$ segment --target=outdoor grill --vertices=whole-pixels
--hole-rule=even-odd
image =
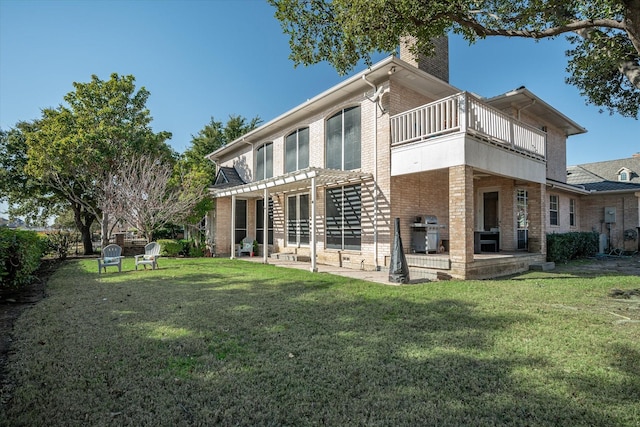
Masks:
[[[413,253],[438,253],[440,241],[439,230],[445,227],[443,225],[439,225],[436,215],[425,215],[421,217],[416,217],[415,221],[411,226],[411,249]]]

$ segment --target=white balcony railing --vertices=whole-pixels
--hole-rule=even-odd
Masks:
[[[468,133],[492,143],[521,153],[530,156],[542,159],[546,159],[546,133],[514,118],[484,103],[469,93],[463,92],[391,117],[391,129],[392,145],[395,146],[453,133]]]

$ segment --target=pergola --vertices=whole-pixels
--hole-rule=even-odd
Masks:
[[[236,197],[241,196],[257,198],[262,197],[265,201],[263,209],[264,224],[268,224],[268,203],[266,203],[270,196],[295,192],[310,191],[310,227],[311,271],[317,271],[316,260],[316,248],[317,244],[316,231],[316,193],[318,188],[334,186],[350,185],[363,182],[372,179],[372,174],[358,171],[348,171],[311,167],[305,169],[262,180],[226,188],[211,188],[211,193],[214,198],[232,197],[231,228],[231,258],[235,258],[235,252],[233,247],[235,239],[234,233],[235,229],[235,213]],[[263,263],[268,263],[268,245],[265,243],[263,253]],[[264,227],[263,241],[268,243],[268,227]]]

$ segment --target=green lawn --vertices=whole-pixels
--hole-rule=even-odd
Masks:
[[[0,415],[0,424],[31,426],[120,426],[245,425],[414,426],[418,425],[639,426],[640,413],[640,301],[610,298],[610,289],[640,289],[639,276],[573,277],[563,273],[532,273],[504,280],[432,283],[420,285],[390,286],[236,260],[210,259],[162,259],[157,271],[133,271],[133,259],[126,259],[121,275],[112,269],[99,278],[96,260],[68,261],[49,281],[46,299],[24,312],[16,324],[13,349],[7,368],[11,397]]]

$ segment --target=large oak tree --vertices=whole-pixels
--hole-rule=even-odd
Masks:
[[[451,32],[460,34],[470,42],[490,36],[522,37],[536,39],[567,35],[573,47],[568,51],[567,82],[576,86],[588,102],[628,117],[638,117],[640,105],[640,0],[596,0],[578,1],[556,0],[293,0],[268,0],[276,9],[276,18],[281,21],[284,32],[290,36],[291,56],[296,65],[303,64],[307,65],[326,60],[342,73],[349,71],[363,58],[370,64],[370,55],[375,52],[395,52],[401,38],[412,36],[417,40],[414,53],[429,54],[433,51],[432,40]]]
[[[13,191],[8,197],[12,206],[18,206],[25,213],[44,199],[73,210],[75,223],[82,235],[85,255],[93,252],[90,225],[97,219],[105,231],[108,223],[108,212],[104,211],[106,193],[100,184],[108,174],[126,159],[136,155],[145,154],[170,158],[175,155],[165,141],[172,136],[167,132],[154,133],[150,126],[152,119],[145,105],[150,93],[143,87],[136,91],[134,76],[120,76],[114,72],[106,82],[94,75],[89,83],[72,83],[75,89],[64,97],[65,105],[44,109],[40,118],[31,123],[23,123],[8,135],[25,141],[22,148],[7,144],[1,146],[15,151],[15,179],[22,180],[29,184],[29,191],[22,193]]]

